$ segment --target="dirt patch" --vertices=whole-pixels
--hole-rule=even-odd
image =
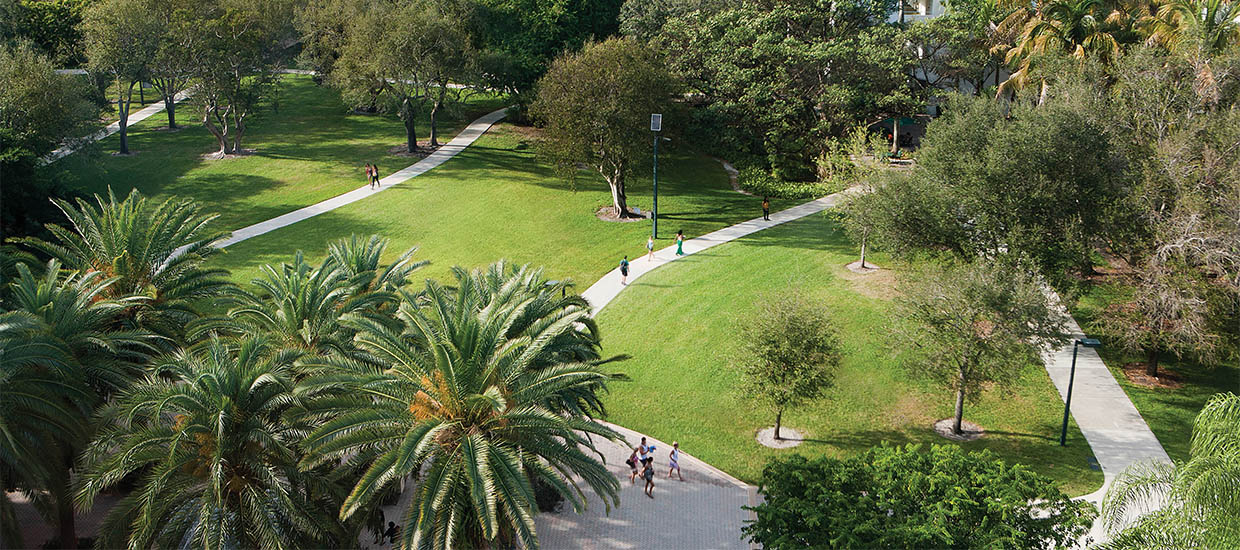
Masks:
[[[739,184],[738,179],[739,172],[732,164],[722,159],[714,157],[709,157],[721,164],[728,176],[730,185],[734,191],[743,194],[750,196],[754,196],[752,193],[742,189]]]
[[[1183,386],[1181,377],[1176,373],[1163,368],[1158,369],[1158,377],[1151,377],[1145,372],[1146,366],[1146,362],[1135,362],[1126,364],[1122,368],[1124,374],[1128,381],[1134,385],[1147,388],[1166,389],[1177,389]]]
[[[387,152],[390,155],[405,158],[416,159],[420,160],[428,156],[439,148],[427,145],[423,145],[419,144],[416,148],[415,152],[409,152],[405,143],[394,147],[389,148]]]
[[[110,155],[116,157],[130,157],[135,156],[141,153],[143,151],[135,150],[131,150],[126,153],[115,152],[111,152]]]
[[[531,140],[535,141],[541,139],[544,134],[544,130],[535,126],[529,125],[507,124],[497,127],[503,130],[499,133],[507,133]]]
[[[957,435],[953,430],[954,418],[949,418],[937,421],[934,425],[935,432],[942,437],[955,441],[972,441],[981,438],[984,434],[984,429],[978,425],[968,421],[962,421],[961,425],[962,433]]]
[[[860,260],[859,260],[848,264],[845,267],[850,271],[857,274],[866,275],[874,273],[881,269],[879,266],[867,261],[863,267]]]
[[[250,156],[256,153],[256,149],[249,149],[243,148],[239,153],[221,154],[217,151],[201,155],[202,160],[223,160],[241,158]]]
[[[166,126],[160,126],[152,129],[152,131],[158,132],[173,133],[182,131],[186,127],[182,126],[179,126],[175,128],[170,128]]]
[[[804,434],[797,430],[781,425],[780,430],[781,439],[775,439],[774,434],[774,427],[770,427],[759,430],[756,436],[758,442],[767,447],[779,449],[795,447],[801,444],[804,439]]]
[[[644,212],[640,214],[629,208],[629,217],[618,217],[612,205],[606,205],[598,208],[595,212],[596,217],[602,221],[626,223],[635,222],[639,222],[647,220]]]
[[[840,277],[850,282],[852,290],[864,296],[886,300],[892,299],[900,294],[897,288],[897,278],[894,271],[890,269],[881,269],[867,273],[859,273],[847,268],[838,272]]]

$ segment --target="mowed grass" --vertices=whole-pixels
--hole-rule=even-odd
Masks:
[[[633,357],[611,367],[631,380],[613,382],[605,399],[609,420],[669,442],[677,439],[683,450],[747,482],[756,483],[769,458],[791,454],[842,456],[884,443],[956,444],[933,434],[932,423],[952,415],[953,397],[949,392],[924,382],[896,363],[887,343],[895,281],[907,271],[882,256],[872,258],[887,269],[867,276],[854,275],[843,266],[856,259],[856,250],[824,215],[816,215],[761,232],[681,259],[637,280],[598,316],[606,356],[625,354]],[[737,327],[750,322],[758,302],[769,292],[796,288],[830,305],[846,351],[833,388],[812,404],[785,412],[783,425],[804,432],[809,440],[794,449],[772,450],[754,440],[757,430],[773,425],[774,415],[738,391],[739,376],[731,361],[737,345]],[[977,405],[966,405],[965,418],[982,426],[988,432],[981,440],[960,444],[968,450],[988,449],[1057,480],[1065,491],[1076,496],[1099,488],[1103,474],[1088,467],[1093,454],[1073,422],[1066,449],[1057,445],[1063,405],[1041,365],[1030,365],[1011,392],[988,391]]]
[[[195,199],[208,211],[220,213],[217,228],[233,230],[301,208],[366,184],[362,164],[374,162],[385,176],[418,160],[389,154],[389,150],[404,143],[404,127],[395,117],[351,114],[335,90],[315,85],[307,75],[283,75],[274,109],[269,105],[248,119],[242,147],[255,150],[253,155],[219,160],[202,157],[219,149],[214,138],[201,124],[201,110],[192,100],[179,104],[177,112],[178,131],[168,132],[166,114],[161,112],[129,128],[129,148],[136,153],[125,157],[112,155],[119,147],[119,136],[113,135],[100,142],[92,152],[75,153],[55,163],[73,184],[86,193],[106,194],[109,187],[122,197],[135,188],[148,195],[161,198],[173,195]],[[445,142],[476,117],[502,107],[506,101],[495,96],[476,96],[460,109],[440,119],[440,137]],[[430,125],[424,120],[417,126],[421,140],[428,139]]]
[[[433,262],[414,277],[448,280],[451,266],[480,267],[501,259],[544,267],[549,278],[572,278],[581,291],[615,266],[626,253],[632,260],[645,253],[645,243],[651,229],[649,221],[610,222],[597,219],[596,210],[611,204],[609,189],[595,173],[582,171],[576,189],[537,158],[530,128],[500,123],[457,156],[429,172],[363,200],[282,229],[241,242],[228,248],[216,264],[231,270],[235,281],[245,283],[255,278],[261,265],[287,262],[300,249],[314,262],[323,257],[329,242],[352,234],[378,234],[389,238],[388,259],[411,247],[419,247],[416,258]],[[671,245],[675,230],[682,229],[691,237],[760,215],[760,200],[734,192],[720,164],[706,157],[674,150],[660,155],[660,247]],[[646,210],[651,206],[651,181],[647,174],[636,174],[628,181],[629,205]],[[773,209],[793,205],[773,201]]]
[[[1072,312],[1086,334],[1099,337],[1104,344],[1099,353],[1112,373],[1165,449],[1173,460],[1186,460],[1189,456],[1193,421],[1207,401],[1214,395],[1224,392],[1240,393],[1240,366],[1235,359],[1216,366],[1206,366],[1187,358],[1178,359],[1171,355],[1164,355],[1160,360],[1159,371],[1173,374],[1181,380],[1182,386],[1174,389],[1139,386],[1130,382],[1123,372],[1123,365],[1145,361],[1143,356],[1126,353],[1110,341],[1100,328],[1100,319],[1110,305],[1126,299],[1129,291],[1120,284],[1106,282],[1091,287],[1077,302]]]

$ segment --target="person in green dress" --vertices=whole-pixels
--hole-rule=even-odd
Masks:
[[[677,247],[676,254],[678,256],[684,256],[683,248],[684,236],[683,230],[678,230],[676,237],[676,243]]]

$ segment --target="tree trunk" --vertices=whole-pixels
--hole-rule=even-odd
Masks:
[[[964,391],[963,376],[956,394],[953,428],[953,433],[959,435],[963,433],[962,427],[963,409],[965,395]]]
[[[1146,357],[1147,359],[1145,372],[1148,376],[1156,378],[1158,377],[1158,371],[1159,353],[1157,348],[1146,349]]]
[[[227,133],[227,118],[218,116],[218,107],[214,107],[210,105],[205,105],[202,119],[204,127],[216,138],[220,148],[217,154],[222,157],[230,152],[230,144]],[[213,116],[220,122],[220,126],[211,120]]]
[[[68,458],[60,460],[65,463],[56,475],[59,479],[52,481],[54,487],[49,487],[52,496],[55,500],[58,530],[60,542],[60,548],[71,550],[77,548],[76,521],[72,492],[70,487],[71,467],[67,462]]]
[[[782,415],[782,408],[776,412],[777,413],[775,425],[775,431],[774,436],[776,440],[782,440],[782,435],[781,437],[780,431]]]
[[[429,116],[430,132],[429,142],[430,147],[438,147],[436,122],[437,114],[441,105],[439,101],[436,101],[432,106]]]
[[[893,116],[893,128],[892,145],[891,152],[893,156],[898,152],[898,137],[899,121],[898,117]]]
[[[234,109],[233,112],[233,145],[232,149],[235,154],[240,154],[243,152],[242,143],[242,139],[245,127],[244,124],[244,117],[246,116],[239,111]]]
[[[868,237],[868,228],[863,232],[862,239],[860,249],[860,268],[864,270],[867,266],[866,265],[866,248]]]
[[[167,115],[169,129],[176,129],[177,127],[175,119],[175,94],[167,92],[164,92],[164,98],[165,108]]]
[[[117,106],[119,117],[119,130],[120,142],[119,153],[123,155],[129,153],[127,138],[127,121],[131,104],[132,89],[135,83],[131,82],[126,91],[120,91],[119,80],[118,78],[118,102]]]

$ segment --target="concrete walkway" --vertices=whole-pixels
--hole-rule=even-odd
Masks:
[[[506,116],[507,107],[485,115],[471,123],[450,141],[423,159],[380,180],[378,189],[371,189],[368,184],[346,193],[271,219],[233,231],[230,237],[217,243],[217,247],[226,247],[237,243],[296,223],[369,197],[387,190],[398,184],[422,174],[442,164],[459,153],[471,144],[494,124]]]

